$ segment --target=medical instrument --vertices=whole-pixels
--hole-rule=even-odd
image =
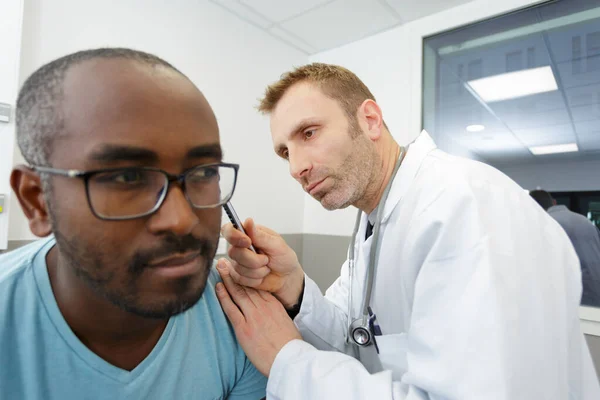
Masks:
[[[370,254],[367,272],[367,277],[362,305],[361,317],[353,320],[352,317],[352,290],[355,265],[355,253],[356,239],[362,216],[362,210],[358,211],[349,251],[349,259],[350,291],[348,301],[348,329],[346,339],[348,343],[350,338],[354,344],[361,347],[365,347],[374,344],[374,335],[381,335],[381,331],[379,327],[376,323],[376,315],[371,311],[370,302],[373,283],[380,246],[379,238],[381,221],[383,216],[383,212],[392,184],[406,153],[406,149],[402,146],[391,177],[385,189],[381,200],[377,208],[376,219],[373,226],[373,230]]]
[[[240,220],[231,203],[231,201],[229,201],[223,205],[223,207],[232,224],[235,228],[239,230],[243,233],[246,234],[246,233]],[[250,249],[256,253],[258,253],[257,252],[253,245],[250,245]]]

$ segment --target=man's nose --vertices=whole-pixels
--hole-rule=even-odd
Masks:
[[[290,150],[288,157],[290,173],[292,177],[301,182],[306,178],[311,169],[311,164],[308,158],[300,152],[294,152],[293,154]]]
[[[160,208],[151,217],[149,221],[149,229],[155,233],[171,232],[179,236],[190,234],[199,222],[199,220],[180,186],[174,184],[169,187],[168,192]]]

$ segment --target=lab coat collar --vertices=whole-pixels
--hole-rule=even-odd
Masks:
[[[392,184],[389,195],[384,208],[382,219],[382,223],[386,223],[396,206],[408,190],[419,170],[424,160],[429,153],[437,148],[433,140],[424,129],[417,138],[410,144],[405,157]]]

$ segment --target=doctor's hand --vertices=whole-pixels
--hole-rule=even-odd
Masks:
[[[288,309],[296,304],[303,290],[304,278],[304,272],[301,267],[296,254],[279,234],[272,230],[263,226],[256,225],[253,220],[249,218],[243,224],[247,235],[236,229],[229,223],[223,226],[221,232],[230,245],[228,253],[233,262],[228,263],[229,273],[234,282],[240,285],[270,292]],[[249,249],[250,245],[254,246],[260,254],[255,253]]]
[[[268,377],[272,366],[279,351],[289,342],[295,339],[302,339],[299,332],[282,305],[274,296],[267,292],[241,286],[235,283],[229,273],[231,266],[228,260],[222,259],[217,262],[217,268],[224,283],[216,284],[216,292],[222,308],[233,326],[238,340],[248,358],[261,373]]]

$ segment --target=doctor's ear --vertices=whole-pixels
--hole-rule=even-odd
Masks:
[[[378,104],[373,100],[367,98],[359,107],[357,113],[357,118],[360,125],[364,132],[368,135],[371,140],[377,140],[381,136],[383,127],[384,126],[383,121],[382,112]]]
[[[30,168],[23,165],[19,165],[14,168],[10,177],[10,183],[23,211],[29,222],[29,226],[32,233],[39,237],[44,237],[52,234],[52,228],[41,180],[40,176]]]

